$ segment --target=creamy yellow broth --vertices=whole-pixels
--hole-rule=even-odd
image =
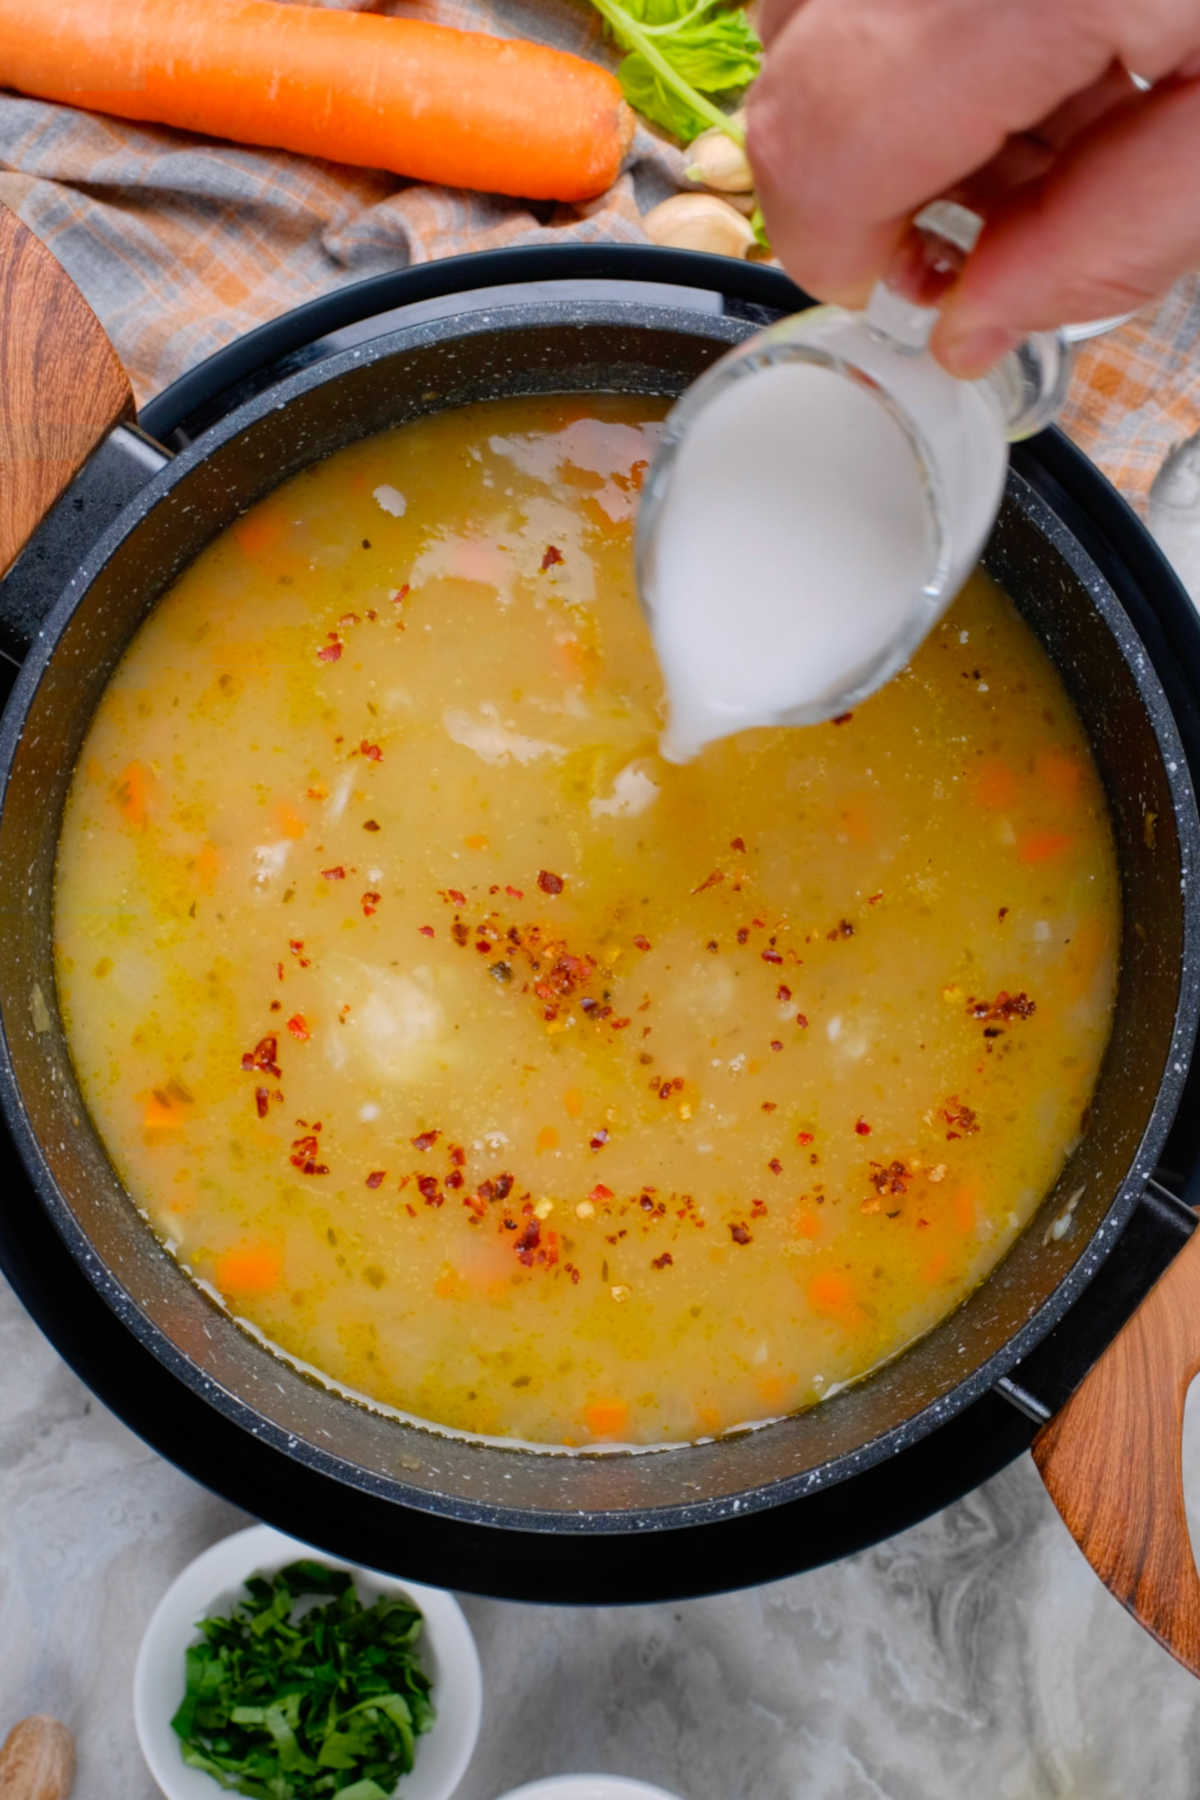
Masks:
[[[448,1427],[548,1444],[678,1442],[811,1405],[923,1334],[981,1280],[1029,1218],[1077,1137],[1109,1029],[1120,921],[1113,850],[1099,781],[1059,678],[1005,597],[979,574],[909,669],[850,718],[818,729],[745,733],[676,768],[656,756],[662,688],[631,580],[632,512],[663,408],[657,401],[594,397],[504,401],[423,421],[349,448],[284,485],[204,552],[134,639],[99,708],[77,768],[62,830],[56,910],[59,995],[84,1096],[129,1193],[185,1268],[282,1350],[368,1398]]]

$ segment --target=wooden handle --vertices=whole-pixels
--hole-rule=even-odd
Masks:
[[[1050,1495],[1081,1550],[1104,1583],[1141,1624],[1183,1665],[1200,1676],[1200,1584],[1188,1530],[1182,1476],[1182,1427],[1187,1388],[1200,1367],[1200,1230],[1196,1231],[1065,1406],[1039,1433],[1032,1448],[1035,1462]]]
[[[0,206],[0,575],[9,566],[35,527],[94,448],[117,422],[133,413],[133,400],[128,380],[97,318],[57,261],[12,213]]]

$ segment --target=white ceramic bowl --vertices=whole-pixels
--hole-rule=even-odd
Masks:
[[[614,1776],[575,1774],[539,1780],[503,1795],[499,1800],[679,1800],[664,1790],[632,1779]]]
[[[481,1717],[482,1687],[477,1651],[464,1615],[455,1600],[445,1592],[351,1565],[265,1526],[255,1526],[222,1540],[191,1563],[165,1592],[144,1634],[135,1669],[133,1699],[136,1730],[148,1767],[167,1800],[216,1800],[222,1790],[210,1776],[185,1764],[170,1721],[184,1693],[184,1651],[199,1638],[195,1623],[216,1610],[231,1610],[248,1575],[273,1572],[300,1557],[350,1572],[365,1605],[381,1595],[408,1597],[423,1613],[422,1663],[431,1680],[436,1717],[431,1729],[417,1739],[414,1770],[399,1783],[396,1800],[450,1800],[462,1779],[475,1745]]]

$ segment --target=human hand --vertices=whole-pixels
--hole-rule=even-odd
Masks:
[[[954,197],[984,214],[986,226],[962,273],[943,299],[931,348],[956,375],[977,376],[1029,332],[1136,309],[1200,261],[1200,0],[765,0],[760,28],[766,47],[764,70],[748,101],[748,148],[771,242],[788,273],[820,298],[860,307],[881,274],[905,286],[903,244],[912,216],[933,198]],[[1128,70],[1156,84],[1151,92],[1140,92]]]

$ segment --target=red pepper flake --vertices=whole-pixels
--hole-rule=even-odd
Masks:
[[[289,940],[289,948],[292,954],[298,958],[302,968],[310,966],[311,959],[305,958],[303,954],[304,948],[304,940],[293,938]]]
[[[366,1187],[374,1190],[380,1187],[386,1176],[386,1171],[381,1170],[377,1170],[368,1174],[365,1181]]]
[[[606,1201],[613,1198],[613,1190],[603,1184],[597,1183],[586,1197],[592,1201]]]
[[[324,1175],[329,1172],[328,1165],[315,1161],[320,1149],[319,1140],[315,1130],[294,1140],[291,1146],[290,1163],[306,1175]]]
[[[997,918],[1002,923],[1011,909],[1007,906],[1003,906],[998,909]]]
[[[504,893],[509,897],[518,900],[524,899],[524,891],[506,883]]]
[[[834,716],[830,722],[836,725],[840,725],[850,721],[853,716],[853,711],[847,711]]]
[[[609,1134],[607,1128],[601,1127],[592,1135],[589,1141],[590,1150],[598,1151],[608,1142]]]
[[[766,1203],[760,1198],[757,1197],[751,1200],[751,1217],[759,1218],[767,1216],[768,1210]]]
[[[412,1138],[411,1143],[416,1150],[423,1152],[428,1151],[437,1141],[440,1135],[437,1129],[425,1131]]]
[[[775,949],[767,949],[761,952],[761,958],[766,962],[772,964],[782,964],[783,958],[781,954]]]
[[[742,927],[737,930],[736,939],[739,945],[743,945],[748,941],[749,933],[748,928]]]
[[[878,1195],[902,1196],[907,1193],[908,1183],[913,1179],[912,1172],[904,1162],[897,1159],[888,1164],[872,1163],[870,1181]]]
[[[673,1265],[673,1255],[669,1252],[664,1252],[659,1256],[652,1260],[651,1267],[657,1270],[662,1270]]]
[[[460,947],[466,945],[470,936],[470,929],[464,921],[456,918],[451,925],[451,936]]]
[[[628,1027],[632,1022],[629,1017],[610,1019],[610,1028],[616,1030],[620,1030]]]
[[[284,966],[282,962],[277,962],[276,966],[277,978],[280,982],[284,980]]]
[[[429,938],[433,938],[435,934],[434,929],[431,925],[426,924],[418,928],[420,934]]]
[[[796,1135],[797,1144],[805,1148],[815,1140],[812,1132],[805,1130],[799,1130]]]
[[[289,1018],[286,1023],[289,1033],[299,1042],[307,1042],[310,1038],[310,1031],[305,1017],[298,1013]]]
[[[1023,992],[1012,995],[1002,989],[994,1001],[978,1000],[973,997],[968,999],[966,1009],[969,1017],[980,1020],[1008,1023],[1015,1018],[1026,1020],[1036,1012],[1036,1003]]]
[[[830,941],[835,941],[839,939],[847,939],[854,935],[854,927],[851,922],[843,918],[835,927],[825,934]]]
[[[270,1095],[267,1089],[260,1086],[255,1089],[255,1103],[258,1118],[265,1118],[268,1114]]]
[[[777,1103],[770,1101],[765,1101],[761,1103],[761,1110],[767,1113],[771,1113],[777,1110]]]
[[[346,868],[342,865],[336,865],[321,871],[322,878],[329,880],[343,880],[346,876]]]
[[[366,891],[361,898],[361,905],[364,916],[371,917],[377,910],[382,898],[381,893],[374,891]]]
[[[464,1177],[461,1171],[457,1169],[452,1169],[447,1175],[445,1179],[445,1186],[450,1189],[455,1190],[461,1189],[464,1184]]]
[[[730,849],[737,853],[742,854],[746,852],[746,846],[742,837],[738,836],[730,840]]]
[[[782,1173],[782,1163],[778,1157],[772,1157],[769,1161],[767,1165],[770,1171],[777,1176]]]
[[[457,1145],[450,1145],[447,1152],[448,1159],[454,1168],[461,1169],[465,1164],[466,1159],[464,1149]]]
[[[410,590],[410,583],[404,583],[398,589],[394,590],[390,596],[394,604],[400,604],[409,596]]]
[[[343,646],[337,638],[320,648],[317,652],[317,660],[326,663],[334,663],[341,658]]]
[[[769,1048],[774,1052],[778,1052],[782,1051],[783,1047],[782,1041],[778,1040],[771,1040]]]
[[[374,819],[369,819],[363,823],[363,829],[369,832],[378,832],[381,828],[379,822]]]
[[[382,750],[377,744],[371,743],[363,739],[360,743],[360,753],[367,759],[377,763],[382,760]]]
[[[792,996],[791,988],[782,983],[778,986],[776,997],[778,1001],[786,1003],[791,1000]]]
[[[877,891],[867,897],[867,903],[872,906],[877,904],[882,900],[883,896],[882,891]]]
[[[807,1015],[802,1012],[798,1012],[795,1016],[795,1023],[798,1028],[805,1029],[809,1026],[809,1021]]]
[[[455,888],[440,890],[441,897],[446,901],[453,903],[458,906],[463,906],[467,903],[465,893]]]
[[[979,1127],[975,1110],[963,1103],[955,1096],[951,1096],[941,1110],[943,1118],[948,1126],[946,1137],[949,1142],[978,1132]]]
[[[720,884],[725,879],[724,872],[718,869],[713,871],[696,887],[691,890],[693,895],[707,890]]]
[[[562,893],[564,886],[564,877],[544,869],[539,871],[537,878],[537,884],[540,890],[549,895],[556,895]]]
[[[439,1207],[444,1203],[444,1196],[440,1193],[437,1178],[431,1175],[422,1175],[417,1178],[417,1187],[427,1205]]]
[[[729,1228],[731,1237],[736,1244],[744,1246],[752,1242],[752,1235],[743,1223],[733,1223]]]
[[[562,563],[564,559],[561,551],[557,546],[550,544],[546,548],[541,561],[540,570],[544,572],[554,565]]]
[[[644,952],[649,951],[652,947],[650,941],[643,935],[639,934],[632,940],[635,948]]]
[[[490,1202],[494,1200],[504,1201],[509,1196],[514,1185],[514,1177],[508,1173],[502,1173],[484,1180],[480,1185],[479,1194],[484,1200]]]
[[[269,1005],[269,1010],[273,1012],[278,1012],[282,1010],[282,1003],[277,999],[273,999]]]
[[[854,1128],[857,1135],[862,1136],[870,1135],[871,1131],[871,1127],[865,1120],[860,1117],[856,1121]]]
[[[244,1053],[241,1058],[241,1066],[244,1071],[257,1070],[270,1074],[279,1080],[282,1071],[278,1065],[278,1044],[276,1035],[268,1035],[261,1038],[252,1051]]]

